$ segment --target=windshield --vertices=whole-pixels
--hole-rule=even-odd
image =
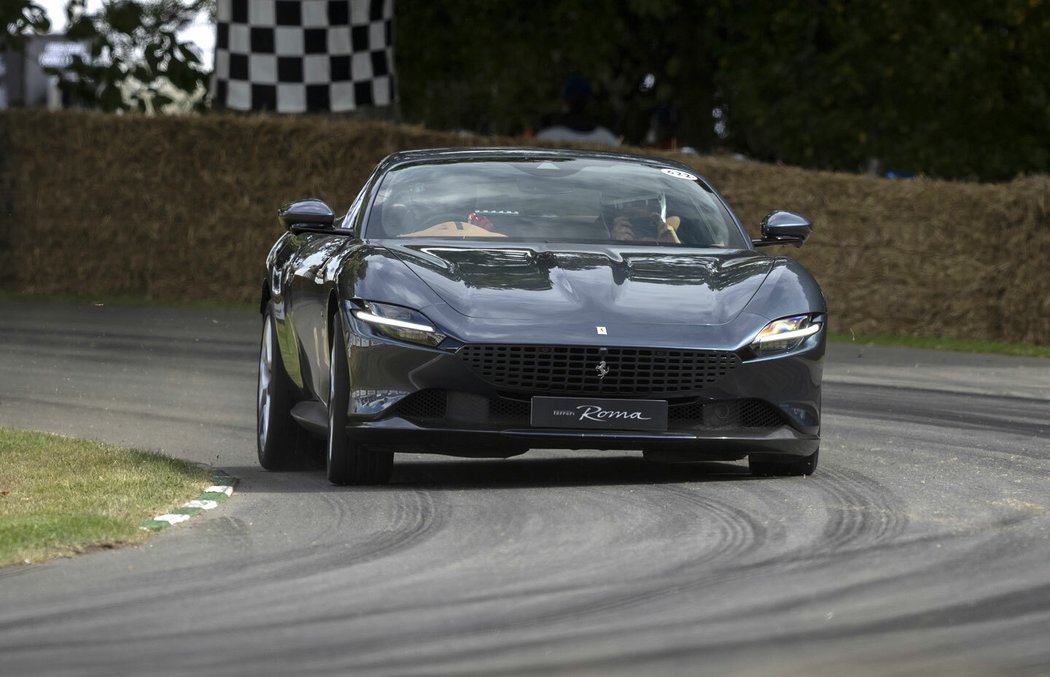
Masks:
[[[683,171],[612,160],[559,158],[530,160],[491,160],[407,166],[389,171],[380,185],[364,231],[365,238],[410,240],[424,238],[469,239],[487,238],[518,242],[536,242],[616,244],[630,242],[667,246],[746,248],[746,241],[722,203],[693,175]]]

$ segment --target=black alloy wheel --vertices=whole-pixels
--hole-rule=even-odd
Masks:
[[[295,422],[290,413],[294,402],[292,382],[285,369],[279,348],[272,308],[268,303],[264,310],[257,385],[257,448],[260,465],[267,470],[278,470],[287,469],[303,462],[309,451],[311,441],[309,433]]]

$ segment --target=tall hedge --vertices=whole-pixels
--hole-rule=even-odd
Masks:
[[[383,156],[398,149],[517,142],[506,138],[470,138],[381,122],[313,117],[217,116],[175,119],[78,113],[0,112],[0,289],[18,292],[251,301],[257,297],[266,251],[281,232],[274,215],[279,204],[298,197],[319,196],[338,210],[347,208],[360,183]],[[815,233],[804,247],[780,252],[798,258],[814,272],[828,299],[832,328],[838,331],[1050,343],[1050,176],[1035,176],[997,185],[923,179],[904,181],[799,169],[720,157],[680,157],[712,180],[726,195],[746,224],[753,227],[770,208],[796,209],[815,221]]]

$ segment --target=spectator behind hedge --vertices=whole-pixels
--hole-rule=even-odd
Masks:
[[[608,128],[598,125],[590,115],[587,109],[592,93],[590,82],[582,75],[574,74],[567,80],[563,92],[564,109],[561,113],[545,116],[541,121],[540,128],[535,137],[537,140],[561,142],[580,142],[610,145],[620,145],[620,139]]]

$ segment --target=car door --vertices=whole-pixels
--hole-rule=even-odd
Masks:
[[[282,268],[281,275],[283,282],[283,303],[285,318],[292,330],[300,367],[298,384],[312,397],[316,398],[326,391],[328,357],[326,331],[326,311],[331,282],[326,279],[326,269],[332,258],[337,255],[348,242],[347,234],[303,232],[295,236],[291,251]]]

